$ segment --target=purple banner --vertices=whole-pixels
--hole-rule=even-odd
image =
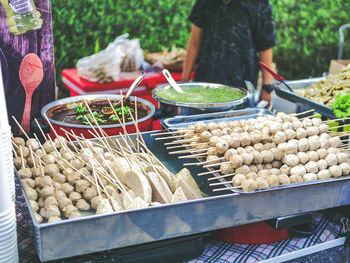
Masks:
[[[43,22],[41,29],[31,31],[18,35],[11,33],[7,22],[3,4],[0,5],[0,60],[2,65],[2,69],[9,120],[14,136],[18,135],[19,129],[13,120],[11,116],[15,117],[19,123],[25,123],[29,124],[33,118],[40,118],[40,111],[43,106],[55,99],[55,78],[54,63],[53,44],[51,8],[50,0],[34,0],[36,10],[40,12],[41,18]],[[29,116],[27,122],[22,116]],[[26,114],[24,114],[25,105],[27,105]],[[30,97],[32,98],[30,107]],[[26,56],[25,60],[22,59]]]

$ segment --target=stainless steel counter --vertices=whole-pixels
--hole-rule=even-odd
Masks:
[[[161,240],[224,228],[302,212],[318,210],[350,204],[350,181],[333,181],[322,184],[301,186],[296,188],[290,188],[266,192],[260,192],[249,194],[239,194],[230,192],[226,194],[216,195],[207,187],[207,176],[199,177],[195,174],[204,170],[198,167],[189,169],[203,191],[210,195],[205,198],[184,202],[164,205],[142,209],[126,211],[105,215],[95,215],[73,220],[66,220],[56,223],[37,224],[33,219],[32,211],[27,211],[28,223],[31,223],[39,257],[42,261],[46,261],[63,258],[105,250]],[[152,152],[172,171],[177,173],[182,167],[183,161],[167,153],[162,141],[155,141],[150,132],[142,134]]]

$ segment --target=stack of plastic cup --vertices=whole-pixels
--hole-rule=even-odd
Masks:
[[[15,199],[16,195],[15,190],[14,169],[12,152],[11,137],[11,132],[10,127],[9,125],[7,131],[3,131],[0,133],[0,137],[1,145],[2,152],[7,154],[8,155],[4,156],[5,161],[5,165],[7,169],[8,180],[8,184],[10,189],[10,193],[13,201],[15,201]]]
[[[0,150],[1,148],[0,155],[0,263],[14,263],[18,262],[17,236],[15,204],[14,200],[11,196],[11,192],[14,191],[14,182],[13,173],[14,175],[13,166],[13,160],[11,148],[11,132],[8,120],[2,77],[1,63],[0,66]]]
[[[0,214],[0,262],[9,263],[18,262],[18,256],[17,239],[16,226],[16,222],[15,205],[11,205],[13,206],[3,213]]]

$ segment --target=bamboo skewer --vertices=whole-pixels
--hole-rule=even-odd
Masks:
[[[225,161],[227,162],[217,163],[205,165],[204,164],[203,168],[207,168],[219,166],[224,164],[228,164],[232,163],[229,161]]]
[[[24,135],[28,140],[30,139],[28,135],[22,127],[14,116],[12,116],[13,119],[17,125]]]
[[[34,158],[33,151],[31,146],[29,146],[31,156],[33,163],[33,167],[36,168],[36,162]]]
[[[215,171],[211,171],[199,173],[196,175],[200,176],[212,174],[222,172],[219,170],[213,170]]]
[[[202,143],[190,144],[186,144],[175,146],[170,146],[166,147],[166,149],[170,149],[183,148],[196,146],[201,145],[208,144],[208,142],[204,142]]]
[[[310,109],[312,110],[308,110],[300,113],[293,113],[289,115],[291,116],[297,116],[312,112],[316,111],[314,110],[316,109]]]
[[[216,183],[210,183],[209,186],[213,186],[224,185],[231,184],[232,186],[232,182],[220,182]]]
[[[350,116],[349,118],[344,118],[334,119],[323,121],[323,123],[327,124],[340,121],[350,120]]]
[[[137,100],[135,96],[135,120],[137,126],[138,124],[138,115],[137,104]],[[137,138],[136,136],[137,146],[137,151],[139,154],[140,150],[140,144],[138,140],[139,133],[137,131],[136,134]],[[131,111],[130,113],[130,109],[129,112],[130,116],[132,116]]]
[[[182,150],[178,151],[168,152],[169,155],[183,154],[186,153],[196,153],[207,152],[208,149],[198,149],[200,150],[193,149],[189,149],[187,150]]]
[[[208,153],[197,153],[199,154],[186,155],[182,156],[178,156],[178,159],[194,159],[203,158],[208,155],[206,154]]]
[[[34,119],[34,120],[36,123],[45,141],[46,140],[47,140],[46,136],[41,127],[39,124],[38,120],[35,118]]]
[[[38,142],[41,149],[45,154],[47,154],[43,146],[40,142],[36,134],[34,132],[34,136]],[[45,139],[46,141],[46,136]]]
[[[159,132],[149,135],[152,136],[156,136],[165,135],[174,134],[178,134],[184,132],[184,133],[187,132],[193,132],[193,130],[185,130],[181,131],[175,131]]]
[[[184,143],[197,141],[198,138],[190,138],[192,139],[179,140],[171,142],[165,143],[163,144],[166,145],[171,145]]]
[[[318,113],[314,113],[316,114],[311,115],[301,118],[298,119],[301,120],[308,118],[312,118],[322,115]]]
[[[217,180],[215,179],[220,179],[233,176],[236,174],[234,173],[230,173],[232,174],[227,174],[225,175],[212,177],[207,179],[208,181]]]
[[[172,136],[162,137],[155,138],[155,140],[164,140],[173,139],[182,138],[186,135],[176,135]]]
[[[19,146],[20,150],[21,161],[22,163],[22,168],[25,168],[24,158],[23,155],[22,146]]]

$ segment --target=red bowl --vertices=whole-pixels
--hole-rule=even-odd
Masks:
[[[54,101],[44,106],[41,111],[41,114],[44,120],[47,122],[46,115],[49,120],[57,134],[67,138],[65,132],[61,128],[65,129],[67,131],[71,132],[71,129],[76,135],[80,136],[82,134],[86,138],[95,138],[88,131],[94,132],[92,128],[89,125],[75,124],[57,121],[50,118],[49,113],[52,108],[65,105],[67,106],[70,105],[74,106],[76,102],[84,100],[88,101],[95,100],[103,100],[107,98],[114,101],[116,100],[120,100],[120,95],[111,94],[107,94],[99,95],[84,95],[65,98]],[[141,103],[149,109],[149,113],[144,117],[138,120],[138,127],[141,132],[148,131],[152,130],[152,122],[153,116],[155,112],[155,108],[153,104],[143,99],[136,97],[136,102]],[[99,125],[109,136],[118,135],[125,132],[120,124],[113,124],[111,125]],[[136,128],[133,122],[125,122],[126,130],[129,133],[136,133]],[[56,137],[55,133],[54,133],[51,128],[50,135],[52,139]],[[134,101],[135,97],[128,98],[132,101]],[[98,130],[98,126],[94,126],[95,129]]]

